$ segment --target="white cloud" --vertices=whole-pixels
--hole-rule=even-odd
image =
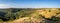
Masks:
[[[0,9],[9,8],[10,8],[10,6],[6,4],[0,4]]]

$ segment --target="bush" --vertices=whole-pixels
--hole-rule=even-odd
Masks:
[[[58,17],[53,16],[51,19],[54,21],[60,21],[60,18]]]

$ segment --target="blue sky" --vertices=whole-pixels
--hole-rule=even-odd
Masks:
[[[0,9],[1,7],[6,8],[11,7],[22,8],[31,8],[29,7],[34,8],[38,8],[49,7],[49,8],[52,7],[60,7],[60,0],[0,0]]]

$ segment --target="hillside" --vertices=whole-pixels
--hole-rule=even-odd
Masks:
[[[60,8],[38,8],[40,9],[36,8],[37,9],[25,8],[26,9],[22,8],[17,9],[19,8],[10,8],[8,9],[0,9],[0,20],[1,18],[0,22],[3,23],[60,23]]]

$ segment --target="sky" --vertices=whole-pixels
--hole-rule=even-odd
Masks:
[[[0,8],[44,8],[44,7],[49,8],[52,7],[50,8],[55,7],[59,8],[60,6],[60,0],[0,0]]]

